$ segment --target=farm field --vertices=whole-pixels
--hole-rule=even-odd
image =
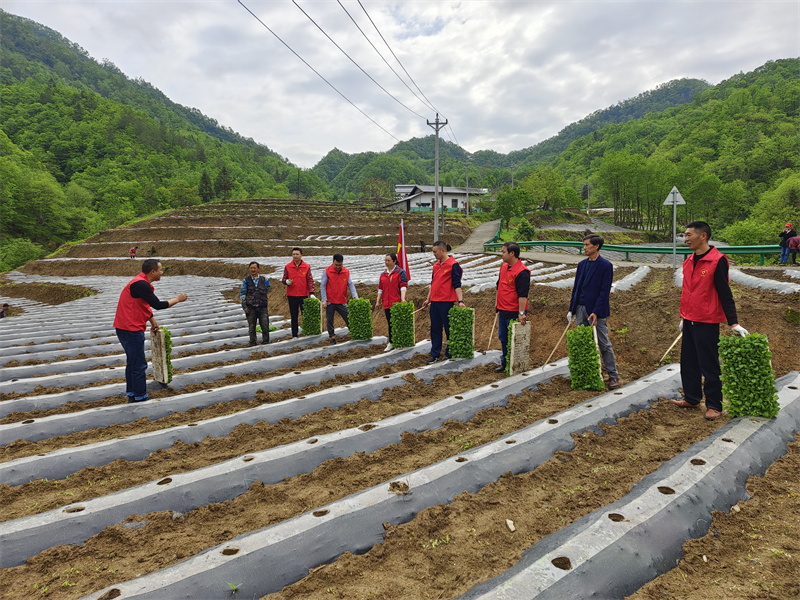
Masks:
[[[676,409],[668,399],[680,397],[679,348],[658,362],[678,333],[680,291],[669,268],[616,267],[609,326],[623,386],[617,393],[570,390],[563,340],[550,363],[543,366],[564,330],[574,268],[554,262],[532,264],[530,371],[510,378],[493,372],[500,356],[494,320],[494,282],[500,263],[498,256],[457,253],[469,230],[453,223],[455,256],[464,267],[465,301],[476,313],[474,359],[426,364],[430,323],[425,310],[416,314],[416,347],[385,352],[387,329],[382,313],[375,311],[373,342],[351,341],[346,329],[337,330],[337,345],[329,346],[327,336],[288,337],[288,307],[279,278],[292,246],[304,244],[316,281],[335,250],[344,254],[360,296],[375,300],[383,253],[395,250],[399,216],[374,213],[347,215],[348,235],[370,235],[374,249],[323,238],[338,235],[329,215],[336,207],[319,205],[290,239],[262,242],[292,219],[272,202],[255,201],[200,207],[106,233],[53,259],[38,261],[5,276],[0,295],[23,313],[0,322],[0,545],[0,598],[206,598],[495,598],[490,582],[610,506],[621,506],[684,453],[704,452],[727,437],[737,440],[737,426],[770,427],[749,419],[705,421],[700,412]],[[772,443],[774,456],[748,482],[746,476],[705,517],[703,531],[678,547],[670,569],[625,591],[634,598],[792,598],[800,595],[800,440],[796,427]],[[140,263],[123,256],[136,239],[152,240],[168,273],[155,287],[160,299],[186,291],[191,300],[155,316],[173,332],[175,378],[168,388],[153,387],[150,403],[126,404],[120,376],[125,361],[110,325],[119,292]],[[742,325],[769,337],[778,387],[788,408],[772,421],[786,423],[797,410],[800,324],[790,322],[800,294],[731,283]],[[250,348],[237,291],[252,257],[272,282],[269,311],[276,327],[269,345]],[[432,255],[414,252],[408,297],[419,308],[426,296]],[[249,213],[263,219],[242,244],[217,253],[219,241]],[[60,286],[59,304],[45,305],[32,284]],[[430,230],[430,222],[415,215],[415,236]],[[597,588],[596,597],[623,597],[616,591]],[[793,278],[779,272],[771,279],[791,286]],[[744,273],[767,280],[767,273],[754,269]],[[558,597],[555,586],[539,597]]]

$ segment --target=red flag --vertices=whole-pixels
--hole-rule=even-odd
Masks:
[[[406,249],[403,220],[401,219],[397,249],[398,264],[400,268],[404,269],[410,281],[410,273]]]

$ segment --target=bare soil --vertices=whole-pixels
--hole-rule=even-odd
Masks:
[[[58,283],[15,283],[4,277],[0,277],[0,295],[10,297],[23,298],[52,305],[58,305],[78,299],[95,295],[98,291],[84,286],[69,285]]]
[[[100,275],[107,276],[134,276],[141,272],[141,265],[144,258],[132,260],[110,260],[105,258],[86,260],[33,261],[17,270],[27,274],[60,276],[65,277],[74,277]],[[170,259],[161,261],[167,275],[194,275],[208,277],[218,277],[239,279],[247,276],[247,265],[239,264],[232,264],[214,261],[182,261]],[[268,275],[275,270],[271,267],[264,267],[260,270],[262,275]]]

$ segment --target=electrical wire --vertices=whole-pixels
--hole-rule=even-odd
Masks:
[[[347,15],[365,39],[371,46],[392,72],[405,87],[427,108],[433,112],[437,111],[431,104],[421,98],[417,94],[406,82],[389,63],[383,55],[369,38],[354,18],[342,3],[341,0],[337,0],[338,4]]]
[[[318,28],[321,33],[326,36],[333,45],[338,49],[363,73],[376,85],[399,104],[415,115],[422,119],[426,118],[407,106],[382,86],[343,49],[298,3],[296,0],[292,0],[293,4]]]
[[[358,0],[358,3],[364,13],[384,43],[410,80],[421,94],[427,103],[428,107],[432,108],[434,112],[441,113],[432,103],[423,92],[395,53],[362,3],[361,0]],[[451,141],[455,140],[455,143],[460,146],[451,125],[445,126],[445,133],[447,133],[448,126],[452,133],[452,137]],[[442,114],[445,118],[447,117]]]
[[[346,101],[374,124],[387,134],[398,142],[402,141],[378,123],[340,91],[313,67],[279,36],[270,28],[241,1],[243,0],[236,0],[240,5],[267,30],[291,52],[338,94]]]

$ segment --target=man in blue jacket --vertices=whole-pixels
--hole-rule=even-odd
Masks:
[[[615,357],[608,334],[607,318],[610,313],[609,298],[613,275],[613,265],[606,259],[600,256],[599,252],[604,242],[602,237],[595,234],[584,236],[583,245],[586,258],[578,264],[567,318],[569,322],[576,318],[578,325],[596,326],[598,342],[604,365],[609,376],[608,385],[609,389],[617,389],[620,384],[615,362]]]

